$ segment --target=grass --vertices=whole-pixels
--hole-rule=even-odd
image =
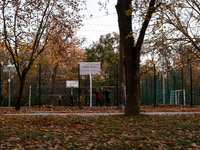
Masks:
[[[200,135],[200,115],[156,115],[152,116],[146,115],[131,116],[121,115],[117,115],[113,116],[90,116],[86,117],[74,116],[0,116],[0,149],[11,149],[15,148],[34,149],[105,149],[169,149],[187,149],[189,148],[200,149],[200,143],[199,139]]]

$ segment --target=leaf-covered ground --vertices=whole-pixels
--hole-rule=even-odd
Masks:
[[[177,149],[196,150],[200,149],[200,114],[188,115],[148,115],[128,116],[124,115],[104,116],[75,116],[71,115],[65,116],[25,116],[21,115],[15,116],[4,115],[8,113],[15,113],[14,108],[0,108],[1,115],[0,116],[0,149],[30,150],[41,149],[41,150],[46,149],[48,150],[53,149],[85,149],[83,150],[92,149],[133,149],[150,149],[154,150],[157,149],[161,150],[170,149]],[[76,107],[72,108],[62,107],[44,106],[42,107],[22,108],[20,112],[27,112],[35,110],[38,111],[44,110],[53,111],[57,111],[94,112],[100,112],[104,111],[111,112],[119,112],[116,107],[108,108],[104,107],[84,108],[80,108]],[[168,111],[177,110],[177,109],[181,110],[185,107],[184,112],[186,108],[185,106],[159,106],[156,111],[165,109]],[[141,108],[142,111],[156,110],[149,106]],[[199,110],[199,107],[193,108],[188,107],[187,111],[194,111],[194,109]]]
[[[113,106],[113,107],[82,107],[75,106],[77,107],[58,106],[44,105],[40,107],[39,106],[27,107],[21,107],[20,111],[16,111],[14,107],[0,107],[0,114],[3,113],[27,113],[39,111],[54,111],[56,114],[56,112],[71,113],[122,113],[125,111],[123,110],[118,110],[118,108]],[[141,112],[200,112],[200,106],[195,106],[191,107],[188,105],[157,105],[157,107],[154,107],[154,105],[149,105],[151,106],[142,106],[140,109]]]

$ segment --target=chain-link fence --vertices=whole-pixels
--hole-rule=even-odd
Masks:
[[[165,71],[164,76],[162,72],[158,73],[152,68],[153,73],[145,76],[141,75],[141,104],[144,105],[169,104],[196,105],[200,105],[200,75],[197,67],[192,67],[189,65],[175,70]],[[62,70],[58,70],[56,78],[54,80],[52,75],[52,71],[47,68],[43,66],[40,73],[39,67],[32,71],[28,74],[26,79],[23,97],[22,106],[49,105],[59,105],[58,102],[59,94],[62,98],[61,105],[66,106],[70,106],[70,96],[73,92],[74,106],[89,106],[90,97],[89,94],[89,89],[90,83],[89,76],[78,76],[78,72],[76,72],[76,77],[72,79],[80,81],[80,88],[66,88],[66,81],[71,79],[63,76]],[[110,95],[111,102],[111,106],[118,106],[118,73],[117,67],[112,76],[93,76],[92,82],[93,82],[92,91],[100,90],[101,87],[105,89],[109,89],[112,91]],[[9,106],[9,73],[3,71],[3,67],[1,67],[1,86],[0,90],[1,94],[0,106]],[[15,107],[18,98],[19,82],[16,72],[10,72],[10,105]],[[106,104],[105,95],[101,93],[101,102],[104,107]],[[92,102],[95,107],[95,94],[93,94]]]
[[[52,105],[56,106],[59,105],[58,100],[60,95],[62,97],[61,106],[70,106],[70,96],[72,92],[74,101],[73,106],[89,106],[89,102],[90,98],[89,93],[89,89],[90,84],[89,75],[83,76],[78,77],[78,72],[74,72],[74,75],[72,79],[67,75],[60,69],[57,70],[56,75],[54,73],[51,69],[44,65],[40,70],[38,66],[27,75],[24,90],[23,98],[22,102],[22,106],[48,105]],[[4,71],[2,66],[1,68],[1,97],[0,106],[8,106],[10,101],[10,106],[15,106],[17,102],[19,88],[19,80],[16,72],[10,72],[10,78],[9,73]],[[118,106],[117,89],[117,69],[113,72],[114,76],[98,76],[94,75],[92,78],[92,91],[100,90],[101,86],[104,89],[111,89],[110,98],[111,102],[111,106]],[[66,80],[78,80],[80,83],[80,88],[66,88]],[[106,104],[104,92],[101,95],[101,102],[104,107]],[[95,98],[95,94],[93,94],[93,107],[96,103]],[[11,82],[8,82],[9,78]]]
[[[200,105],[200,76],[198,73],[198,68],[193,67],[190,65],[178,69],[159,73],[154,73],[154,74],[147,77],[143,77],[141,80],[141,93],[142,105],[171,104],[193,105]]]

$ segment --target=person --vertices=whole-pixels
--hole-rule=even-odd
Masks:
[[[73,100],[73,96],[74,95],[70,94],[70,107],[73,106],[74,102]]]
[[[106,102],[106,106],[110,106],[110,99],[109,95],[111,92],[111,90],[109,89],[105,89],[101,88],[105,95]]]
[[[98,106],[98,103],[101,107],[102,105],[100,99],[100,94],[104,92],[102,91],[98,91],[98,88],[97,91],[92,91],[92,93],[96,94],[96,106]]]
[[[59,95],[58,102],[58,106],[62,106],[61,105],[62,98],[61,95]]]

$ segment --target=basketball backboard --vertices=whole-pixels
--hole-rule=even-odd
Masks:
[[[89,75],[91,72],[91,75],[100,75],[101,73],[101,71],[100,62],[79,62],[80,66],[80,70],[78,71],[80,71],[80,75]]]
[[[14,65],[6,65],[8,66],[4,66],[3,71],[5,72],[9,72],[16,71],[16,69]]]
[[[78,82],[79,84],[78,80],[67,80],[66,83],[66,88],[78,88],[79,86]]]

